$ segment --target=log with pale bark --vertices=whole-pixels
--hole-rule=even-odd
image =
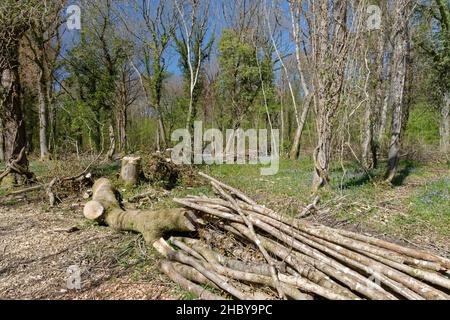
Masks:
[[[383,240],[346,230],[336,229],[302,219],[287,217],[258,204],[244,193],[201,172],[202,177],[208,179],[220,198],[212,198],[204,196],[190,196],[174,201],[192,210],[206,222],[199,233],[211,235],[196,239],[173,237],[167,242],[162,238],[154,242],[154,247],[168,260],[175,263],[184,276],[181,282],[170,276],[174,281],[201,298],[208,298],[193,285],[190,291],[185,280],[215,288],[215,294],[221,293],[224,298],[251,299],[262,297],[266,299],[277,299],[281,297],[289,299],[363,299],[386,300],[409,299],[413,300],[436,299],[450,299],[450,260],[428,251],[410,248]],[[231,250],[220,240],[214,240],[213,234],[226,233],[227,239],[252,249],[252,256]]]
[[[165,209],[159,210],[145,210],[125,209],[119,199],[119,194],[109,179],[101,178],[94,183],[92,200],[86,203],[83,211],[84,215],[87,219],[103,223],[118,231],[134,231],[142,234],[147,243],[151,243],[167,232],[190,232],[195,231],[194,221],[190,219],[191,215],[188,215],[188,210],[180,208]]]

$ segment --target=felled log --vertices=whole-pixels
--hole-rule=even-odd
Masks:
[[[95,183],[93,187],[93,197],[91,201],[87,202],[83,210],[84,216],[88,219],[103,223],[118,231],[134,231],[142,234],[147,243],[151,243],[159,238],[167,232],[190,232],[195,231],[195,226],[188,217],[187,210],[178,208],[158,210],[157,211],[147,210],[133,210],[124,208],[118,199],[119,194],[109,180],[105,178],[100,178]]]
[[[121,167],[120,177],[125,186],[133,186],[137,185],[143,176],[141,164],[141,157],[127,156],[122,158]]]

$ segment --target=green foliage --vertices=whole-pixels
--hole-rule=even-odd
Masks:
[[[123,36],[116,32],[117,24],[108,8],[100,8],[105,12],[101,13],[93,9],[88,10],[89,20],[81,31],[80,40],[68,53],[63,65],[69,75],[65,81],[65,85],[73,89],[71,96],[66,98],[63,102],[65,113],[60,122],[69,125],[64,128],[63,136],[69,135],[77,140],[80,148],[85,147],[92,147],[93,142],[95,149],[100,150],[104,145],[107,127],[107,123],[111,121],[117,100],[117,92],[116,85],[120,71],[123,65],[128,62],[128,51],[131,46],[131,42]]]
[[[423,83],[425,93],[424,94],[428,101],[437,106],[441,105],[443,95],[450,90],[450,2],[443,0],[434,0],[428,4],[423,4],[417,8],[417,13],[420,19],[414,38],[420,49],[421,58],[424,58],[424,68],[426,71]]]
[[[229,107],[231,112],[225,112],[227,115],[223,121],[229,125],[231,123],[239,125],[242,120],[248,113],[261,88],[261,81],[257,51],[255,45],[239,37],[234,30],[225,29],[222,33],[218,46],[219,50],[219,60],[220,70],[218,82],[218,91],[224,111]],[[272,84],[273,73],[271,59],[269,63],[266,55],[261,62],[261,70],[263,81]]]
[[[439,143],[439,116],[437,111],[433,108],[428,105],[421,104],[413,107],[410,112],[409,117],[408,123],[405,134],[405,138],[408,143],[419,143],[431,145],[435,145]]]

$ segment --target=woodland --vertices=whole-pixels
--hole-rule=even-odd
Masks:
[[[91,0],[1,0],[0,11],[0,299],[191,299],[399,300],[450,299],[450,1],[443,0]],[[179,163],[173,160],[179,129],[196,136],[199,120],[204,128],[224,133],[228,130],[268,130],[269,153],[276,154],[278,170],[274,175],[260,175],[262,163],[252,164],[250,153],[215,163]]]

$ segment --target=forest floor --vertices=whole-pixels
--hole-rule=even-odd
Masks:
[[[159,258],[152,249],[146,245],[141,236],[129,233],[119,233],[87,221],[82,214],[82,205],[85,201],[78,195],[71,195],[55,208],[49,208],[45,198],[36,193],[19,199],[0,202],[0,299],[191,299],[196,298],[183,290],[158,271]],[[382,176],[382,169],[367,173],[354,164],[337,165],[333,168],[331,189],[322,192],[320,205],[321,213],[308,218],[328,225],[356,230],[411,246],[418,246],[450,258],[450,173],[448,164],[428,165],[405,161],[401,165],[399,173],[392,186],[379,181],[377,177]],[[273,176],[260,176],[258,166],[246,165],[230,165],[202,167],[202,170],[243,191],[260,203],[287,215],[296,215],[311,201],[310,186],[312,167],[311,161],[306,159],[301,161],[281,161],[279,173]],[[177,205],[170,198],[194,194],[212,194],[211,189],[205,184],[182,180],[180,184],[167,195],[139,203],[138,207],[157,208]],[[82,289],[78,290],[67,290],[68,267],[75,265],[81,268]],[[119,189],[125,198],[145,191],[149,186],[144,184],[133,190]],[[49,174],[40,162],[33,162],[32,167],[38,176]],[[106,174],[115,180],[115,174],[111,172]]]

